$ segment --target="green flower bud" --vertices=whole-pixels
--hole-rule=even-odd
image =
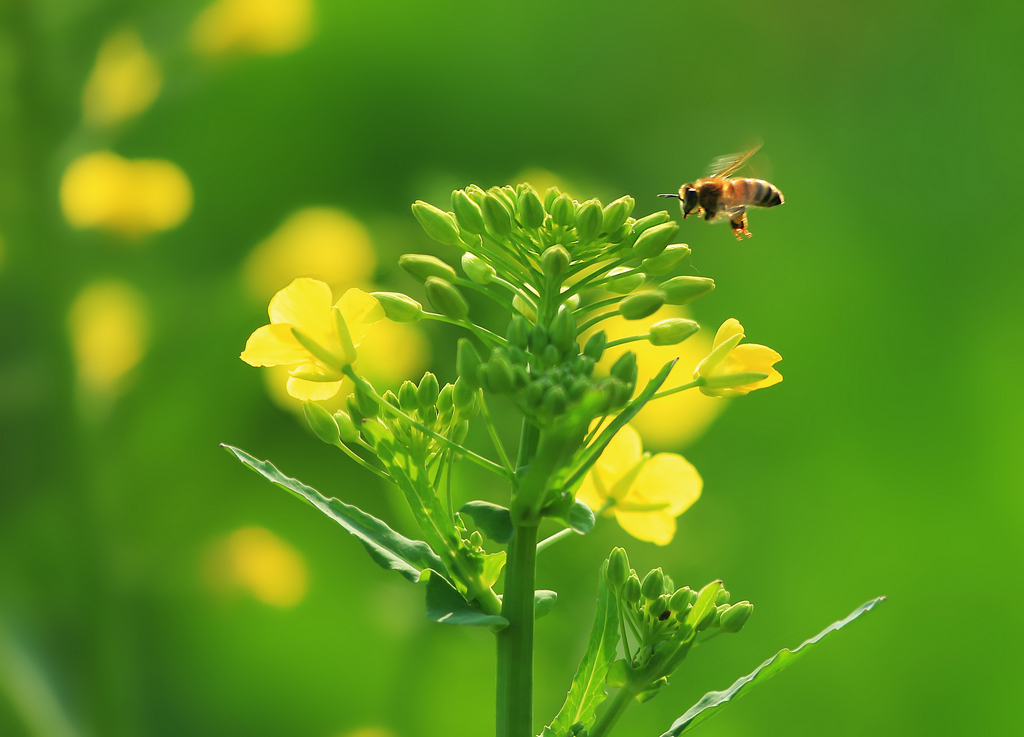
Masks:
[[[728,604],[730,600],[731,596],[730,592],[729,592],[723,588],[718,593],[715,600],[715,604],[718,605]]]
[[[735,633],[740,631],[750,617],[753,611],[753,606],[747,601],[742,601],[728,608],[730,609],[721,615],[720,624],[722,631],[729,633]]]
[[[483,203],[487,196],[487,192],[475,184],[471,184],[464,189],[472,200],[482,207]]]
[[[562,193],[556,197],[548,209],[555,224],[564,227],[569,227],[573,225],[575,214],[575,206],[572,199],[568,194]]]
[[[513,297],[512,304],[514,309],[531,322],[536,322],[537,318],[536,310],[533,305],[517,293]]]
[[[348,413],[357,427],[361,425],[364,418],[364,416],[361,411],[357,400],[354,394],[350,394],[346,399],[346,408]]]
[[[626,404],[631,398],[635,381],[625,382],[618,379],[613,379],[610,383],[609,395],[611,408],[619,408]]]
[[[463,190],[454,190],[451,199],[452,208],[460,229],[475,234],[485,234],[485,227],[483,213],[479,205]]]
[[[303,412],[306,420],[313,433],[323,442],[330,445],[335,445],[340,442],[340,430],[336,421],[329,411],[314,402],[303,402]]]
[[[422,313],[422,304],[404,294],[393,292],[374,292],[370,295],[375,298],[382,307],[387,318],[395,322],[406,323],[414,323],[421,319]]]
[[[576,323],[571,311],[567,309],[561,309],[552,321],[550,331],[550,340],[560,351],[565,352],[569,351],[572,345],[576,344]]]
[[[632,573],[623,586],[621,594],[624,603],[635,606],[640,601],[642,594],[642,587],[640,582],[635,573]]]
[[[608,204],[603,210],[601,231],[605,233],[612,233],[620,229],[626,222],[634,207],[634,201],[632,197],[624,196]]]
[[[503,237],[509,235],[512,229],[512,222],[509,209],[502,197],[490,191],[483,204],[483,212],[484,218],[489,229],[499,236]]]
[[[539,229],[543,224],[545,216],[544,207],[537,193],[528,185],[518,194],[518,214],[523,226],[528,229]]]
[[[514,389],[514,380],[512,367],[507,357],[495,351],[489,361],[481,370],[486,377],[484,385],[491,392],[497,394],[508,394]]]
[[[528,406],[536,409],[540,406],[549,385],[543,381],[533,381],[526,389],[524,398]]]
[[[531,329],[529,322],[520,315],[513,315],[506,332],[506,337],[511,345],[520,349],[525,349],[528,347]]]
[[[675,615],[676,620],[681,623],[685,623],[685,621],[693,607],[692,608],[692,604],[687,604],[683,609],[678,611]],[[685,628],[681,626],[680,631],[681,633],[685,633]]]
[[[452,384],[446,384],[439,392],[435,405],[442,416],[450,410],[454,408],[453,392],[454,388]]]
[[[423,376],[420,383],[417,388],[417,395],[420,407],[427,408],[436,404],[439,394],[439,383],[434,373],[426,372]]]
[[[457,274],[453,268],[443,261],[433,256],[424,254],[404,254],[398,258],[399,266],[423,284],[429,277],[437,277],[451,281],[457,278]]]
[[[572,366],[574,373],[581,376],[588,377],[592,374],[595,363],[592,357],[585,355],[580,355],[573,361]]]
[[[462,420],[454,426],[451,438],[453,440],[457,443],[461,443],[466,439],[469,428],[469,424],[467,420]]]
[[[367,385],[360,381],[355,383],[354,394],[359,413],[363,418],[370,419],[377,417],[380,409],[375,397],[371,393]]]
[[[474,282],[481,285],[486,285],[492,282],[496,275],[496,271],[490,264],[469,252],[466,252],[462,257],[461,261],[463,269],[469,279]]]
[[[482,534],[478,531],[473,531],[470,536],[469,541],[471,547],[475,549],[481,548],[483,544],[483,539]]]
[[[664,592],[664,573],[660,567],[650,571],[645,578],[642,585],[642,593],[645,599],[652,601],[660,597]]]
[[[686,244],[676,244],[667,246],[659,255],[644,260],[641,266],[646,273],[657,276],[666,274],[673,270],[679,263],[691,254],[691,250]]]
[[[641,233],[633,246],[631,255],[636,258],[647,259],[657,256],[663,252],[669,243],[676,234],[679,228],[677,223],[671,221],[649,228]]]
[[[549,337],[548,332],[544,326],[539,323],[533,327],[530,338],[530,349],[533,354],[540,355],[547,346],[549,342]]]
[[[657,346],[665,346],[679,344],[700,330],[699,324],[693,321],[680,318],[670,318],[653,324],[649,330],[648,339],[651,344]]]
[[[670,607],[673,612],[682,612],[690,603],[690,594],[692,593],[689,587],[683,587],[676,591],[671,598],[670,603]]]
[[[607,336],[604,330],[602,330],[591,336],[584,348],[584,355],[596,362],[600,361],[604,351],[607,340]]]
[[[358,438],[359,432],[350,416],[342,410],[338,410],[333,415],[334,419],[338,426],[340,438],[342,442],[347,443],[355,442]]]
[[[628,579],[630,570],[629,566],[628,557],[625,550],[620,547],[615,547],[608,558],[607,579],[610,586],[617,591]]]
[[[553,245],[546,249],[541,256],[541,263],[543,272],[546,277],[554,281],[559,280],[568,270],[570,263],[570,257],[568,251],[560,245]]]
[[[461,338],[457,343],[456,369],[460,379],[474,389],[478,388],[477,375],[481,362],[480,357],[469,338]]]
[[[570,399],[574,400],[578,399],[584,395],[591,384],[585,377],[579,377],[570,384],[568,391],[568,395]]]
[[[517,390],[525,388],[530,382],[530,377],[523,365],[513,365],[512,368],[514,388]]]
[[[665,296],[660,290],[636,293],[628,296],[619,301],[618,311],[626,320],[636,320],[648,317],[662,307],[665,302]]]
[[[651,228],[667,222],[672,219],[667,211],[659,211],[638,220],[633,224],[632,231],[633,235],[638,236],[647,230]]]
[[[576,214],[576,230],[578,238],[581,242],[592,241],[602,232],[603,216],[603,210],[600,201],[595,198],[582,203]]]
[[[711,292],[715,287],[714,280],[706,277],[686,276],[678,276],[664,282],[659,286],[659,290],[664,293],[666,303],[674,305],[686,305]]]
[[[549,366],[555,366],[561,361],[561,353],[555,345],[549,343],[544,350],[541,357],[544,362]]]
[[[607,276],[608,280],[604,285],[605,290],[618,294],[629,294],[642,285],[646,279],[646,275],[629,267],[617,267],[609,271]]]
[[[427,296],[430,302],[441,314],[456,320],[465,320],[469,313],[469,306],[462,294],[451,282],[441,278],[430,276],[425,283]]]
[[[722,616],[730,609],[730,605],[726,603],[726,604],[715,606],[716,614],[713,622],[711,626],[714,627],[719,627]]]
[[[453,216],[423,201],[416,201],[412,206],[413,214],[429,237],[445,245],[457,245],[459,241],[459,231]]]
[[[637,354],[632,351],[625,351],[611,366],[610,375],[624,383],[630,384],[636,381],[637,375]]]
[[[664,594],[651,602],[649,609],[649,614],[655,619],[661,619],[663,615],[666,615],[666,619],[669,612],[669,598]]]
[[[407,413],[414,412],[420,408],[417,392],[417,387],[413,382],[406,380],[399,389],[398,396],[401,410]]]
[[[558,188],[553,186],[546,190],[543,202],[545,210],[550,213],[554,202],[562,193]]]
[[[562,414],[567,406],[567,399],[565,391],[561,386],[554,386],[545,393],[542,403],[544,410],[554,415]]]
[[[473,407],[476,404],[478,387],[474,384],[469,383],[464,376],[460,376],[457,380],[453,388],[452,397],[455,407],[459,414],[465,416]]]

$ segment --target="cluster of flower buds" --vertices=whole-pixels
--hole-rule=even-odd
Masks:
[[[606,205],[595,199],[579,202],[553,187],[541,197],[529,184],[482,189],[474,185],[452,193],[450,213],[423,202],[414,203],[413,212],[427,234],[439,242],[464,249],[461,264],[465,279],[440,258],[410,253],[400,258],[401,267],[423,284],[430,304],[448,321],[469,323],[469,306],[462,289],[501,293],[513,317],[503,339],[493,334],[484,337],[482,354],[467,340],[459,346],[459,377],[489,393],[511,396],[521,409],[540,423],[562,414],[594,389],[600,398],[591,401],[600,414],[621,408],[634,393],[636,378],[635,356],[627,352],[604,379],[592,378],[593,367],[602,355],[607,338],[600,332],[581,348],[578,337],[604,319],[617,315],[631,321],[649,317],[665,304],[685,305],[715,288],[711,278],[670,275],[691,253],[685,244],[672,243],[679,227],[664,210],[639,220],[632,218],[633,198],[622,197]],[[691,336],[699,327],[692,321],[673,318],[652,325],[643,337],[655,345],[673,345]],[[424,316],[420,304],[402,295],[375,293],[390,319],[413,321]]]
[[[740,631],[753,612],[753,606],[747,601],[730,604],[730,594],[719,581],[713,581],[697,591],[685,586],[677,589],[671,579],[659,568],[653,569],[641,580],[636,571],[631,569],[625,551],[616,547],[610,555],[606,572],[607,583],[616,597],[623,622],[634,636],[635,649],[630,648],[628,641],[623,643],[627,658],[616,663],[609,673],[609,685],[620,687],[628,685],[644,700],[653,697],[686,656],[693,645],[722,633],[735,633]],[[708,635],[698,640],[699,634],[707,631]],[[625,626],[621,636],[626,637]]]

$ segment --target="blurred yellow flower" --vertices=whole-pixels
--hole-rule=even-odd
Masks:
[[[631,421],[647,444],[659,448],[679,448],[693,441],[704,433],[726,404],[695,391],[684,391],[651,402]],[[697,363],[708,354],[712,347],[711,340],[701,331],[680,344],[669,346],[655,346],[646,341],[637,341],[606,350],[597,370],[606,373],[617,358],[630,349],[637,354],[638,388],[642,389],[668,361],[678,357],[678,362],[663,386],[667,389],[683,383],[682,377],[689,377]],[[670,318],[690,318],[690,313],[681,307],[665,306],[648,318],[630,322],[619,316],[601,322],[599,328],[605,330],[610,341],[645,333],[654,322]]]
[[[313,6],[310,0],[217,0],[202,11],[192,26],[191,35],[192,44],[199,53],[208,56],[238,53],[277,55],[296,50],[305,44],[311,33],[313,21]]]
[[[350,287],[365,284],[373,275],[377,261],[371,238],[366,228],[357,220],[341,210],[324,207],[310,207],[295,211],[275,231],[251,251],[243,265],[243,276],[249,292],[259,300],[267,299],[296,277],[311,277],[327,283],[334,291],[340,293]]]
[[[703,482],[695,468],[680,455],[672,453],[649,454],[643,452],[640,434],[630,425],[625,425],[615,436],[585,478],[576,496],[596,512],[610,505],[604,515],[614,517],[627,532],[638,539],[665,546],[673,539],[676,529],[676,517],[683,513],[700,497]]]
[[[213,553],[213,561],[218,584],[246,590],[259,601],[268,605],[281,608],[290,608],[301,602],[306,594],[308,586],[308,575],[305,561],[297,551],[271,531],[260,527],[246,527],[231,533],[226,542],[217,546]]]
[[[116,124],[140,114],[148,108],[158,96],[162,83],[161,72],[155,60],[147,51],[138,33],[133,29],[124,29],[114,33],[106,38],[99,49],[95,64],[85,85],[82,100],[84,118],[87,123],[100,127]]]
[[[133,287],[121,281],[105,281],[89,285],[76,296],[69,311],[68,324],[78,380],[81,387],[92,394],[107,395],[115,394],[122,377],[140,361],[146,350],[149,330],[142,295]]]
[[[161,160],[127,160],[111,152],[102,151],[84,155],[74,160],[66,169],[61,182],[60,199],[65,218],[75,229],[101,228],[128,236],[138,236],[171,229],[179,225],[190,213],[192,205],[192,189],[186,174],[173,163]]]
[[[367,727],[365,728],[361,728],[351,732],[344,733],[338,737],[396,737],[395,733],[387,729],[379,727]]]
[[[269,305],[270,324],[260,327],[250,336],[240,358],[253,366],[285,366],[291,370],[286,389],[292,397],[308,401],[328,399],[338,393],[342,384],[342,369],[356,360],[355,348],[361,343],[373,324],[383,319],[385,313],[376,299],[359,289],[348,289],[332,308],[333,299],[330,287],[321,281],[303,277],[295,280],[275,295]]]
[[[713,349],[694,371],[694,379],[703,378],[708,384],[700,387],[701,392],[709,396],[727,397],[744,395],[752,391],[780,383],[784,377],[772,366],[783,358],[780,354],[766,346],[754,344],[740,344],[744,336],[743,326],[733,317],[723,323],[716,335]],[[766,378],[738,385],[730,384],[730,377],[745,374],[767,374]]]

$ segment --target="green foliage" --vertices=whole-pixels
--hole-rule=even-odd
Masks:
[[[414,583],[419,581],[428,568],[443,572],[447,570],[440,558],[425,542],[408,539],[393,530],[383,522],[335,498],[326,498],[315,490],[283,474],[271,462],[258,460],[240,449],[225,444],[224,447],[245,465],[271,482],[310,504],[328,516],[360,540],[373,560],[383,568],[397,571]]]
[[[606,679],[610,668],[616,657],[616,650],[619,643],[619,615],[616,595],[608,585],[606,573],[608,562],[602,566],[599,577],[597,607],[593,624],[587,646],[581,659],[565,702],[545,733],[562,737],[569,734],[570,727],[580,722],[589,727],[595,717],[596,710],[606,698]]]
[[[879,597],[862,605],[845,618],[833,623],[822,631],[793,650],[784,649],[764,662],[749,674],[737,680],[726,690],[707,693],[703,698],[680,717],[661,737],[677,737],[695,727],[715,715],[725,705],[748,692],[754,687],[766,681],[797,660],[830,634],[840,629],[874,608],[886,598]]]
[[[472,501],[467,503],[460,508],[460,513],[469,516],[480,529],[486,537],[497,543],[505,544],[511,539],[514,529],[510,514],[507,508],[484,501]]]

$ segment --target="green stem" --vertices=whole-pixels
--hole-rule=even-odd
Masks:
[[[533,656],[535,576],[538,529],[536,525],[523,525],[517,524],[508,547],[501,615],[509,621],[509,625],[497,633],[496,737],[533,737]],[[535,455],[539,441],[539,430],[524,420],[521,436],[517,466],[521,468],[529,464]]]
[[[508,346],[508,341],[504,338],[486,329],[476,325],[467,319],[461,320],[454,319],[437,313],[423,312],[421,318],[445,323],[468,329],[484,342],[495,344],[501,346]]]
[[[605,710],[597,720],[589,733],[590,737],[603,737],[609,733],[634,698],[634,694],[627,688],[621,688],[611,700]]]
[[[501,614],[510,624],[497,633],[497,660],[496,737],[533,737],[533,668],[534,606],[535,572],[538,528],[534,526],[516,526],[512,539],[509,544]]]
[[[563,539],[569,536],[575,532],[572,528],[566,528],[553,534],[541,541],[537,545],[537,552],[539,553]]]
[[[669,389],[658,392],[651,397],[651,401],[684,391],[685,390],[701,386],[705,382],[702,377],[688,383]]]

